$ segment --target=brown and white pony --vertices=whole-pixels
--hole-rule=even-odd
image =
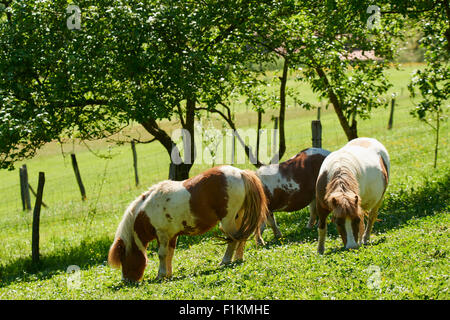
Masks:
[[[254,172],[229,166],[222,166],[209,169],[194,177],[183,181],[163,181],[153,186],[129,205],[117,229],[114,241],[109,251],[108,260],[110,265],[117,268],[122,267],[122,276],[124,280],[138,281],[142,280],[147,261],[146,250],[150,241],[157,239],[159,247],[158,252],[160,263],[158,273],[158,278],[170,277],[172,273],[172,259],[178,235],[197,235],[205,233],[220,222],[222,230],[230,240],[221,264],[231,263],[234,251],[236,260],[242,259],[246,239],[254,232],[259,232],[259,226],[265,218],[267,211],[266,199],[262,185]]]
[[[334,212],[332,218],[336,225],[346,249],[357,248],[362,243],[368,243],[373,225],[377,217],[379,207],[380,207],[389,181],[390,161],[386,148],[376,139],[368,138],[358,138],[350,141],[342,148],[330,154],[322,164],[317,182],[316,193],[316,206],[319,219],[318,226],[318,253],[323,254],[327,227],[326,219],[330,212]],[[366,228],[364,224],[364,216],[368,213],[368,222]]]
[[[316,220],[315,190],[316,186],[316,182],[322,162],[331,152],[320,148],[309,148],[303,150],[295,156],[284,162],[260,167],[256,173],[263,183],[268,201],[269,214],[267,216],[267,221],[273,231],[276,238],[281,238],[281,233],[276,223],[273,213],[281,211],[290,212],[297,211],[304,208],[309,204],[310,210],[310,219],[307,227],[312,229]],[[261,226],[260,234],[255,235],[258,243],[263,243],[261,235],[265,227],[265,222]]]

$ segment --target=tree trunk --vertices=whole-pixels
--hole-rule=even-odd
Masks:
[[[172,138],[166,132],[160,128],[154,119],[149,119],[146,121],[141,123],[143,127],[159,141],[165,148],[171,160],[169,168],[169,179],[179,181],[186,180],[189,176],[189,172],[195,160],[195,152],[194,127],[195,117],[195,98],[188,98],[186,102],[186,113],[185,120],[181,121],[183,128],[187,131],[183,136],[184,158],[182,161],[180,152]],[[180,119],[184,119],[180,110]]]
[[[439,137],[440,123],[440,115],[439,110],[438,108],[436,123],[436,136],[435,143],[434,160],[434,167],[436,170],[437,165],[438,153]]]
[[[357,122],[354,118],[351,127],[348,120],[344,115],[342,106],[338,98],[332,89],[330,84],[323,69],[317,66],[316,71],[319,76],[324,82],[327,88],[328,94],[329,99],[332,104],[337,115],[340,123],[349,141],[358,137],[357,132]]]
[[[262,119],[262,111],[260,110],[258,110],[258,114],[257,129],[257,134],[256,151],[256,161],[259,162],[259,158],[260,144],[260,134]]]
[[[189,173],[192,166],[194,162],[196,157],[195,148],[194,131],[195,115],[195,108],[196,102],[195,98],[191,97],[186,100],[186,114],[185,119],[182,123],[183,128],[188,132],[183,135],[184,161],[180,163],[175,163],[171,157],[171,163],[169,169],[169,179],[176,181],[181,181],[189,178]],[[173,149],[172,153],[173,152],[177,152],[178,149]],[[182,118],[182,114],[180,114],[180,118]]]
[[[279,123],[279,127],[280,137],[278,155],[280,160],[282,158],[286,150],[285,137],[285,121],[286,99],[286,87],[288,75],[288,69],[289,63],[288,58],[285,57],[284,61],[282,77],[280,77],[281,84],[280,85],[280,102]]]
[[[349,141],[354,139],[358,138],[357,129],[357,121],[355,120],[353,120],[352,125],[350,127],[350,132],[348,136],[347,134],[347,137]]]
[[[183,163],[179,164],[176,164],[172,162],[170,163],[169,172],[169,179],[172,180],[177,181],[181,181],[185,180],[189,178],[189,172],[192,165],[188,165]]]
[[[131,142],[131,146],[133,158],[133,165],[135,177],[135,185],[138,186],[139,184],[138,168],[137,163],[137,154],[136,149],[135,142],[133,139]]]
[[[184,161],[190,168],[194,162],[196,157],[195,150],[195,142],[194,138],[195,134],[194,130],[195,116],[195,107],[196,103],[195,98],[188,98],[186,101],[186,116],[184,125],[183,129],[187,130],[189,133],[189,137],[184,138],[184,151],[185,157]]]
[[[169,168],[169,179],[179,181],[187,179],[189,175],[189,171],[192,164],[187,165],[181,160],[180,153],[174,142],[171,138],[165,131],[160,128],[154,119],[150,119],[146,121],[141,123],[146,130],[151,134],[163,145],[167,152],[170,158],[171,162]]]

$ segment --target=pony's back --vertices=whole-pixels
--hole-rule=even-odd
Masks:
[[[389,155],[385,147],[377,140],[373,138],[358,138],[352,140],[340,149],[331,153],[324,161],[321,167],[319,175],[325,171],[333,172],[339,168],[345,167],[351,170],[357,176],[361,174],[361,168],[374,166],[377,167],[380,161],[380,156],[384,164],[389,175],[390,169],[390,160]]]
[[[353,150],[353,152],[358,154],[361,156],[367,156],[368,153],[376,154],[377,156],[381,157],[384,162],[385,166],[388,173],[390,172],[390,158],[387,150],[382,143],[380,143],[377,139],[364,137],[360,138],[354,139],[348,142],[344,148],[347,148]]]

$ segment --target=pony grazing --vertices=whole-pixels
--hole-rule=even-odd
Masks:
[[[316,220],[315,190],[316,186],[316,182],[321,165],[324,160],[331,152],[320,148],[309,148],[303,150],[295,156],[284,162],[261,167],[255,172],[263,183],[268,203],[269,214],[267,216],[267,221],[273,231],[276,238],[280,238],[281,234],[274,217],[273,212],[282,211],[288,212],[297,211],[305,207],[309,204],[310,210],[310,219],[307,227],[312,229]],[[263,243],[261,236],[266,224],[262,223],[260,233],[256,233],[256,239],[258,243]]]
[[[116,232],[115,239],[109,251],[108,260],[110,265],[117,268],[122,267],[122,275],[124,280],[138,281],[142,280],[147,261],[146,250],[150,241],[157,239],[159,247],[158,252],[160,263],[157,278],[161,279],[172,275],[172,260],[178,235],[199,235],[205,233],[220,222],[222,231],[227,235],[228,245],[221,264],[226,264],[231,262],[234,252],[236,260],[242,259],[246,239],[254,232],[259,232],[259,226],[265,218],[267,211],[266,197],[261,183],[253,171],[243,170],[229,166],[222,166],[209,169],[199,175],[183,181],[163,181],[153,186],[146,192],[133,201],[126,210]]]
[[[318,253],[323,254],[326,234],[326,220],[329,213],[333,212],[332,220],[336,223],[338,231],[346,249],[357,248],[362,243],[367,244],[369,240],[371,231],[378,214],[378,210],[382,203],[383,197],[389,181],[390,163],[388,152],[380,142],[371,138],[358,138],[350,141],[342,148],[330,154],[325,160],[321,166],[316,188],[316,206],[319,219],[318,226]],[[368,213],[367,227],[364,224],[364,216]]]

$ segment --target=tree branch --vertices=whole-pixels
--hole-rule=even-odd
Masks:
[[[86,99],[88,100],[74,102],[69,105],[63,106],[63,108],[74,108],[85,107],[89,105],[105,105],[109,103],[109,101],[100,99]]]
[[[219,110],[214,108],[214,109],[207,108],[203,107],[197,107],[196,110],[201,111],[199,110],[204,110],[210,112],[216,113],[220,115],[228,124],[233,131],[235,135],[244,149],[247,157],[251,162],[254,166],[258,168],[265,165],[258,160],[260,159],[256,159],[252,152],[251,147],[246,144],[245,143],[242,138],[237,131],[235,124],[231,118],[231,115],[229,107],[227,106],[222,102],[219,103],[226,108],[228,112],[228,117],[222,112]],[[256,160],[254,164],[252,160]]]
[[[146,141],[144,141],[137,139],[133,139],[133,141],[134,141],[141,144],[148,144],[153,142],[157,140],[158,139],[154,138]]]
[[[183,117],[183,115],[179,101],[176,105],[178,114],[179,114],[180,121],[182,125],[183,128],[185,128],[185,123]]]
[[[171,138],[165,131],[160,128],[154,119],[151,118],[146,121],[141,122],[141,125],[161,143],[164,147],[170,156],[172,153],[172,148],[176,145]]]
[[[286,99],[286,89],[288,74],[289,67],[289,63],[288,58],[285,57],[284,60],[282,77],[280,79],[281,83],[280,86],[280,102],[279,123],[280,137],[278,153],[279,160],[284,154],[286,149],[285,140],[285,134],[284,125],[285,121]]]
[[[356,133],[353,127],[353,131],[349,124],[348,121],[343,112],[342,105],[339,100],[332,88],[327,77],[325,73],[321,67],[316,67],[315,69],[318,75],[324,83],[328,94],[329,99],[332,104],[337,115],[340,123],[349,141],[355,138]]]

